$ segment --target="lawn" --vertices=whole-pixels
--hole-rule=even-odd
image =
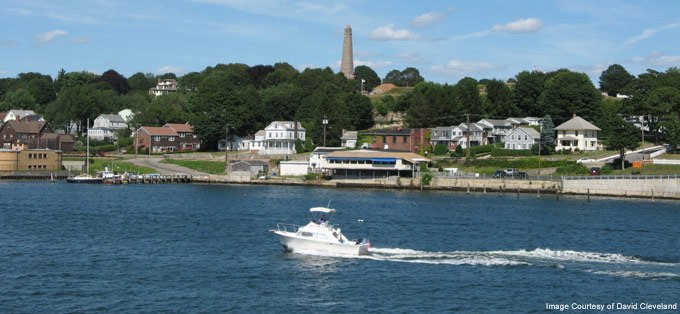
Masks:
[[[213,174],[225,174],[225,163],[220,161],[187,160],[173,159],[164,159],[161,163],[173,164],[192,169],[198,171]]]
[[[663,165],[647,164],[643,164],[642,168],[627,168],[623,170],[615,170],[610,174],[615,175],[625,175],[630,174],[633,172],[640,172],[641,175],[661,175],[676,174],[680,174],[680,165]]]

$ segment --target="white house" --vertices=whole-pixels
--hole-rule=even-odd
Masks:
[[[88,135],[91,139],[98,140],[116,140],[116,131],[127,127],[126,123],[120,115],[116,114],[100,114],[94,121],[92,127],[88,129]]]
[[[331,153],[337,151],[344,149],[341,147],[316,147],[312,153],[309,160],[309,168],[315,171],[320,171],[324,168],[325,162],[326,164],[325,156]]]
[[[3,120],[3,123],[9,121],[17,121],[22,119],[28,116],[36,115],[34,111],[32,110],[9,110]]]
[[[230,135],[227,144],[228,149],[231,150],[241,151],[248,150],[253,139],[253,136],[251,135],[240,137],[236,135]],[[218,150],[223,151],[225,148],[225,141],[226,140],[222,139],[218,141]]]
[[[259,152],[264,149],[265,130],[260,130],[255,133],[254,138],[254,139],[249,142],[248,149],[251,153]]]
[[[528,127],[517,127],[510,132],[504,139],[505,145],[505,149],[520,150],[531,149],[534,144],[539,140],[540,136],[539,132],[532,128]]]
[[[356,146],[357,141],[358,137],[358,131],[343,131],[343,133],[341,137],[341,147],[355,148]]]
[[[174,79],[163,79],[161,82],[160,78],[156,86],[149,89],[149,93],[157,97],[162,95],[166,95],[173,92],[176,92],[178,88],[178,82]]]
[[[273,155],[295,154],[295,140],[299,139],[304,143],[306,136],[306,131],[299,122],[283,121],[274,121],[267,126],[264,130],[265,133],[262,142],[263,146],[259,151],[260,154]]]
[[[486,136],[493,142],[501,141],[513,128],[513,124],[509,121],[505,120],[491,119],[482,119],[477,122],[478,124],[483,125],[490,130]]]
[[[578,116],[574,115],[574,117],[556,127],[557,135],[556,151],[565,150],[569,150],[573,151],[577,150],[584,151],[591,151],[599,149],[598,138],[598,133],[601,129],[582,118]]]
[[[470,146],[476,146],[489,144],[487,140],[484,136],[485,132],[485,125],[481,123],[470,123],[470,138],[469,136]],[[467,123],[462,123],[453,129],[454,136],[452,140],[454,141],[464,149],[468,147],[467,143],[468,137],[468,132]]]

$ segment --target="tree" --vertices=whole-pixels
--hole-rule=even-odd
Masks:
[[[286,82],[290,82],[294,80],[299,74],[299,73],[294,67],[289,64],[284,62],[285,63],[278,63],[274,64],[274,71],[268,74],[265,78],[263,82],[263,87],[267,87],[279,84]]]
[[[156,84],[156,79],[154,75],[150,73],[145,74],[141,72],[137,72],[128,78],[127,80],[131,91],[148,92],[150,88],[154,87]]]
[[[612,131],[607,139],[607,147],[610,149],[619,151],[621,163],[621,169],[624,169],[625,153],[626,149],[634,149],[638,147],[640,143],[640,137],[639,130],[631,124],[620,118],[619,118],[617,123],[612,130]]]
[[[4,99],[0,103],[0,111],[7,111],[13,109],[33,109],[36,103],[33,97],[27,90],[23,89],[18,89],[9,92],[5,94]]]
[[[156,126],[161,126],[167,123],[184,123],[190,120],[188,115],[189,107],[187,96],[182,93],[171,93],[171,94],[155,97],[145,110],[135,115],[134,120],[141,125]]]
[[[540,96],[544,89],[546,78],[547,77],[545,73],[537,71],[524,71],[517,74],[516,77],[513,96],[514,100],[513,102],[523,115],[532,116],[542,116],[546,114],[544,108],[541,107],[540,102]]]
[[[61,75],[57,77],[57,82],[55,82],[55,86],[58,86],[57,92],[59,93],[68,88],[91,83],[97,79],[96,75],[90,72],[80,71],[82,72],[68,72]]]
[[[623,91],[627,86],[633,82],[634,76],[630,74],[624,67],[618,64],[613,64],[603,71],[600,77],[600,89],[605,92],[610,96],[615,96]]]
[[[384,79],[383,80],[384,83],[389,83],[393,84],[397,86],[404,86],[402,80],[401,71],[394,69],[387,73]]]
[[[596,117],[600,110],[601,101],[602,97],[592,83],[587,75],[583,73],[572,72],[567,70],[559,70],[554,76],[547,80],[545,84],[545,89],[541,95],[539,102],[546,111],[558,124],[566,121],[576,114],[587,120],[591,121]]]
[[[292,83],[287,82],[272,86],[262,90],[259,92],[263,104],[266,109],[264,114],[266,121],[283,120],[292,120],[296,111],[296,104],[298,104],[303,94],[302,88]]]
[[[201,73],[197,72],[190,72],[179,78],[178,83],[180,87],[187,90],[194,91],[199,86],[202,81],[204,77]]]
[[[411,67],[407,67],[406,69],[401,72],[401,76],[404,84],[406,85],[404,86],[414,86],[419,83],[424,81],[424,79],[420,74],[418,69]]]
[[[52,79],[49,75],[44,75],[39,73],[31,72],[29,73],[20,73],[17,77],[16,83],[14,87],[16,89],[24,89],[31,94],[34,100],[37,105],[45,105],[57,98],[54,87],[54,83]],[[36,109],[34,108],[25,108],[28,109]]]
[[[110,87],[120,95],[128,93],[130,89],[127,79],[114,70],[110,69],[102,74],[98,81],[107,83]]]
[[[483,103],[479,91],[478,85],[476,80],[469,77],[465,77],[456,84],[455,91],[455,97],[456,103],[459,112],[480,116],[487,112],[486,108],[483,107]]]
[[[514,104],[512,100],[512,92],[505,82],[496,79],[492,80],[487,80],[486,87],[486,98],[488,101],[488,114],[492,117],[512,117],[520,114],[519,109]]]
[[[677,114],[672,114],[667,116],[661,121],[661,125],[663,128],[663,138],[668,144],[669,151],[673,153],[677,152],[680,145],[680,120]]]
[[[365,91],[371,91],[374,87],[378,86],[381,82],[380,78],[374,70],[367,66],[363,65],[356,67],[354,72],[355,78],[358,84],[361,84],[361,79],[365,80],[363,87]]]
[[[550,115],[546,115],[541,119],[540,136],[540,144],[541,154],[548,155],[554,152],[555,144],[556,146],[555,139],[555,135],[554,124]]]
[[[264,86],[264,82],[267,76],[271,73],[275,71],[275,67],[268,65],[255,65],[257,66],[250,67],[247,71],[250,78],[251,83],[255,88],[260,89]]]
[[[64,90],[55,101],[50,103],[45,109],[46,119],[56,125],[64,125],[65,130],[69,130],[71,122],[75,122],[77,129],[79,137],[86,127],[86,119],[89,118],[92,120],[102,113],[118,112],[122,106],[120,99],[114,91],[97,89],[95,85],[89,84],[85,85],[75,86]]]
[[[408,104],[406,111],[406,121],[409,126],[414,128],[427,127],[431,127],[439,125],[451,125],[455,124],[461,120],[455,100],[456,91],[456,87],[427,82],[424,82],[417,85],[407,96]]]

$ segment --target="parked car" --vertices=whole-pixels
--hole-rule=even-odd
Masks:
[[[506,176],[510,176],[513,177],[519,174],[519,171],[515,168],[509,168],[504,170]]]
[[[601,175],[601,168],[599,167],[591,167],[589,170],[589,174],[592,176]]]
[[[582,157],[575,162],[578,163],[582,163],[580,164],[587,163],[591,163],[598,162],[594,159],[592,159],[588,157]]]
[[[507,175],[506,174],[504,170],[497,170],[493,175],[492,177],[495,178],[503,178]]]

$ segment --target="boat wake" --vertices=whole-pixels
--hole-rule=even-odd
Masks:
[[[489,251],[465,251],[435,252],[396,248],[372,248],[369,254],[358,258],[382,261],[433,264],[481,266],[538,267],[549,267],[560,269],[583,271],[598,275],[635,278],[651,280],[680,280],[680,263],[662,262],[644,258],[613,253],[587,252],[568,250],[555,250],[547,248],[538,248],[533,250]]]

